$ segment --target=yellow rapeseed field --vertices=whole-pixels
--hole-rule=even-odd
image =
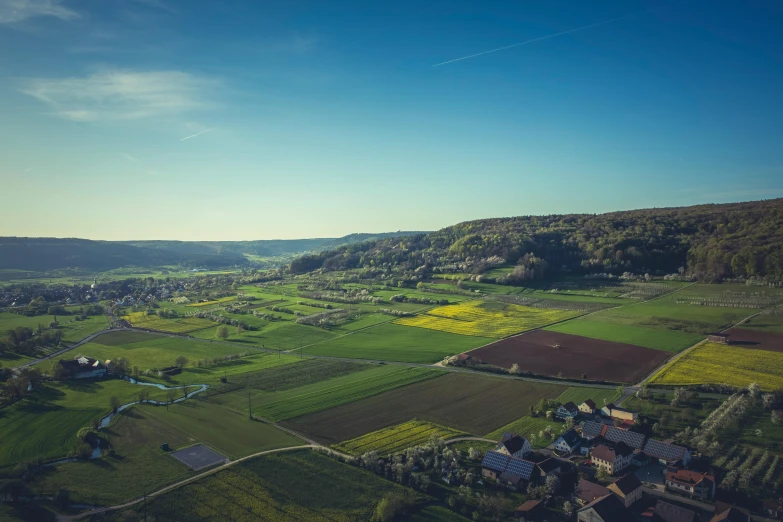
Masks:
[[[336,449],[355,455],[360,455],[369,451],[375,451],[381,455],[386,455],[428,442],[432,437],[446,439],[467,435],[463,432],[431,423],[417,420],[413,420],[408,422],[376,431],[354,439],[335,445]]]
[[[172,319],[163,319],[156,315],[149,315],[143,311],[141,312],[133,312],[123,317],[134,326],[147,329],[173,333],[187,333],[211,327],[217,324],[207,319],[193,317]]]
[[[491,301],[473,300],[458,304],[439,307],[413,317],[406,317],[396,320],[397,324],[438,330],[456,334],[495,338],[503,338],[514,334],[543,326],[577,316],[580,312],[570,310],[544,309]]]
[[[737,346],[706,342],[698,346],[670,365],[664,368],[651,378],[651,384],[670,385],[723,384],[739,387],[744,387],[756,381],[763,390],[778,389],[783,381],[783,353],[766,350],[743,348]]]

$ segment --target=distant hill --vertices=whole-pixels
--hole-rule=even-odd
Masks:
[[[624,272],[669,274],[682,271],[702,279],[718,279],[730,277],[762,277],[783,281],[783,199],[729,204],[714,204],[686,207],[637,210],[599,214],[578,214],[497,218],[465,222],[434,232],[406,237],[401,240],[382,239],[302,256],[291,263],[288,269],[297,274],[317,269],[334,270],[362,267],[394,266],[407,271],[426,266],[429,271],[470,271],[478,275],[492,264],[503,263],[523,266],[518,272],[522,277],[539,277],[546,273],[586,274],[600,272],[620,274]]]
[[[189,267],[218,268],[232,266],[243,266],[254,263],[247,257],[268,258],[268,264],[287,261],[301,254],[337,248],[359,242],[411,235],[418,232],[392,232],[373,234],[351,234],[342,238],[330,238],[279,240],[197,242],[185,241],[98,241],[70,238],[46,238],[0,237],[0,269],[16,269],[36,271],[44,271],[71,268],[93,271],[101,271],[130,266],[147,267],[178,265]]]

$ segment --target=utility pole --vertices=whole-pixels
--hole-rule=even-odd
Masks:
[[[252,419],[252,412],[251,393],[249,389],[248,391],[248,399],[249,415],[249,419]]]

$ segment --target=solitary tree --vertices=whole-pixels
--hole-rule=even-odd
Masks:
[[[175,366],[182,368],[187,364],[188,360],[184,355],[179,355],[175,360]]]
[[[167,412],[169,404],[173,403],[176,397],[176,392],[174,389],[171,389],[167,390]]]
[[[229,333],[228,328],[224,325],[221,326],[216,329],[216,337],[219,339],[224,340],[228,338],[229,337]]]
[[[111,411],[116,413],[121,404],[120,399],[116,396],[111,396],[110,399],[110,405]]]
[[[517,375],[520,374],[520,369],[518,364],[514,362],[509,370],[509,373],[513,375]]]

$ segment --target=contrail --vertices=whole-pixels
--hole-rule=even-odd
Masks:
[[[454,59],[433,65],[433,67],[436,67],[464,60],[492,53],[528,44],[587,29],[611,23],[648,13],[650,9],[603,21],[552,34],[545,36],[486,51]]]
[[[180,141],[184,141],[201,135],[209,132],[215,129],[213,128],[211,128],[200,132],[186,137],[181,139]]]

